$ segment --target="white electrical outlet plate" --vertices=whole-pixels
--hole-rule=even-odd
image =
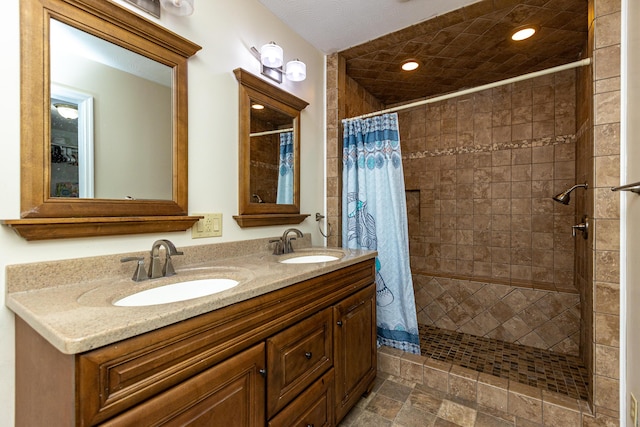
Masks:
[[[218,237],[222,235],[222,213],[193,213],[194,216],[203,216],[204,218],[200,219],[197,223],[192,226],[191,230],[192,238]]]
[[[630,416],[632,420],[632,425],[633,427],[637,427],[638,425],[638,405],[637,400],[633,394],[632,392],[630,395]]]

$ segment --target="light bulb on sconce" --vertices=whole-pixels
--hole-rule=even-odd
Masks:
[[[192,14],[194,10],[194,0],[160,0],[161,7],[169,13],[179,16],[187,16]]]
[[[303,62],[296,58],[295,60],[289,61],[286,65],[286,75],[287,79],[292,80],[290,81],[297,82],[302,81],[306,79],[306,66]]]
[[[306,79],[306,65],[297,58],[288,62],[284,68],[283,49],[273,42],[263,45],[259,52],[255,47],[251,47],[251,53],[261,62],[261,74],[279,83],[282,83],[284,74],[291,82],[298,82]]]
[[[274,42],[273,41],[269,43],[262,46],[260,52],[260,59],[262,64],[266,67],[273,68],[277,68],[283,66],[283,49]]]

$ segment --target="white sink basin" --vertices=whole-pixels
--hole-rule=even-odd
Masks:
[[[298,256],[286,259],[279,261],[280,263],[291,264],[296,264],[317,263],[326,262],[338,260],[340,257],[329,255],[301,255],[303,256]]]
[[[162,286],[138,292],[118,300],[112,304],[116,306],[144,306],[164,304],[188,300],[210,295],[230,289],[238,285],[238,281],[232,279],[215,278],[186,281]]]

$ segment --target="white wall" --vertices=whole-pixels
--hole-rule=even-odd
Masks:
[[[640,268],[637,261],[640,250],[640,230],[638,226],[640,219],[640,198],[632,193],[626,193],[622,196],[621,217],[621,339],[621,426],[633,426],[627,409],[630,402],[630,393],[640,400],[640,368],[637,363],[640,359],[640,335],[637,328],[640,323]],[[640,181],[640,147],[638,143],[640,136],[640,29],[636,24],[640,15],[640,4],[635,0],[625,0],[623,4],[622,86],[623,90],[622,107],[621,184]]]
[[[307,80],[299,83],[284,82],[281,87],[310,103],[301,116],[301,211],[312,215],[297,228],[312,233],[313,244],[323,244],[313,217],[314,212],[324,212],[324,56],[273,16],[256,0],[238,0],[222,2],[208,0],[195,2],[196,10],[192,16],[182,18],[164,14],[160,24],[204,47],[189,62],[189,212],[223,212],[223,237],[193,240],[188,232],[30,242],[25,241],[6,226],[0,226],[0,367],[0,412],[2,425],[13,425],[14,385],[14,357],[13,314],[4,307],[5,265],[99,255],[149,249],[152,242],[159,237],[171,239],[178,247],[183,246],[239,240],[280,235],[285,226],[240,230],[231,216],[237,213],[238,139],[238,88],[232,69],[240,67],[259,75],[259,64],[249,52],[251,46],[259,46],[272,40],[284,47],[286,61],[298,57],[307,64]],[[0,218],[8,219],[19,218],[20,177],[19,126],[20,85],[19,62],[19,0],[4,1],[4,11],[0,16],[0,37],[3,41],[3,64],[0,85],[3,102],[0,106],[0,138],[2,145],[0,180],[3,184]]]

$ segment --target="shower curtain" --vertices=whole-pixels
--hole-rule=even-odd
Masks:
[[[413,287],[409,259],[407,215],[397,113],[393,113],[364,119],[357,118],[344,120],[342,219],[343,229],[342,239],[344,248],[377,250],[376,267],[377,326],[378,343],[400,349],[411,353],[420,354],[419,339]]]
[[[293,132],[282,132],[280,135],[280,143],[279,168],[277,194],[276,204],[293,204],[293,174],[294,160],[293,151],[294,147],[293,140]]]

